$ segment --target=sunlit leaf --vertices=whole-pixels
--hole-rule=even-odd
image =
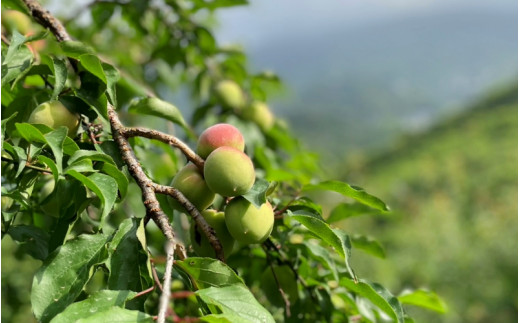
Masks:
[[[431,310],[441,313],[445,313],[447,310],[447,306],[445,302],[438,295],[432,291],[422,289],[416,290],[406,290],[401,293],[398,297],[399,301],[403,304],[407,304],[425,308]]]

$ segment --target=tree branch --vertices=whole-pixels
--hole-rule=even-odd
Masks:
[[[216,235],[215,231],[206,221],[195,207],[183,196],[181,192],[172,187],[160,185],[154,183],[153,188],[156,193],[168,195],[172,196],[174,198],[183,206],[193,219],[199,228],[204,232],[210,243],[215,252],[217,258],[225,263],[225,257],[223,252],[223,248],[219,240]]]
[[[31,13],[31,14],[36,20],[40,24],[44,27],[49,29],[55,36],[59,42],[72,40],[71,38],[60,21],[53,16],[49,11],[44,9],[36,0],[22,0],[26,5]]]
[[[138,136],[143,137],[150,139],[154,139],[165,143],[177,148],[180,149],[187,158],[189,160],[195,164],[202,172],[204,168],[204,160],[193,151],[183,142],[177,138],[171,135],[166,134],[159,131],[154,130],[145,128],[135,128],[127,127],[122,130],[124,136],[127,138],[134,137]]]
[[[167,254],[167,258],[165,267],[164,282],[163,284],[164,288],[160,298],[158,315],[157,322],[160,323],[165,323],[166,314],[169,304],[170,300],[171,288],[171,282],[172,270],[174,259],[173,255],[175,246],[172,242],[168,242],[166,249]]]

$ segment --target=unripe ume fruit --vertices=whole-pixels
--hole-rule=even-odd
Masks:
[[[197,166],[191,163],[190,163],[185,166],[176,174],[170,185],[178,190],[200,211],[205,209],[212,204],[215,194],[210,190]],[[168,200],[171,207],[181,212],[186,212],[185,208],[174,198],[168,195]]]
[[[32,112],[28,120],[28,123],[37,124],[43,124],[54,129],[55,129],[61,126],[64,126],[68,128],[68,135],[73,136],[77,133],[80,119],[78,114],[70,112],[61,102],[57,101],[50,101],[41,104]]]
[[[241,151],[244,151],[245,145],[244,138],[238,129],[230,124],[220,123],[212,126],[203,131],[198,140],[197,147],[197,154],[203,158],[205,158],[215,149],[223,146],[227,146],[235,148]]]
[[[235,241],[229,232],[226,226],[224,212],[218,212],[212,209],[208,209],[200,213],[209,225],[214,229],[217,237],[222,245],[225,257],[228,257],[231,253],[235,244]],[[192,246],[197,255],[204,257],[215,257],[215,252],[204,232],[192,221],[190,230]]]
[[[272,113],[267,104],[259,101],[254,101],[248,109],[244,110],[244,116],[258,125],[260,129],[266,132],[271,129],[274,123],[275,119]]]
[[[263,204],[258,208],[243,197],[234,198],[226,207],[225,212],[225,219],[227,227],[232,237],[243,244],[250,244],[261,243],[269,237],[273,228],[274,220],[274,213],[271,204],[267,202]]]
[[[224,146],[218,148],[211,153],[207,158],[204,165],[204,177],[209,188],[215,193],[228,197],[241,195],[246,193],[253,186],[255,179],[255,171],[254,166],[250,158],[243,152],[234,148]]]
[[[215,88],[216,93],[223,105],[236,109],[242,108],[245,103],[245,98],[241,88],[238,84],[233,81],[229,80],[224,80],[219,82]]]

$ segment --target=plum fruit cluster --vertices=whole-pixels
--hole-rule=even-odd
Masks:
[[[242,245],[260,243],[266,240],[272,231],[274,222],[274,213],[271,205],[268,201],[258,208],[242,196],[251,189],[255,181],[255,169],[252,161],[244,152],[245,146],[244,137],[237,128],[229,124],[221,123],[212,126],[203,131],[197,143],[196,153],[205,160],[203,171],[191,162],[180,169],[171,182],[171,186],[180,191],[201,213],[204,218],[214,230],[223,247],[225,256],[229,255],[237,243]],[[205,234],[193,223],[190,230],[193,249],[199,256],[213,256],[214,252]],[[208,208],[212,205],[217,195],[230,200],[222,213]],[[170,205],[178,211],[185,212],[184,207],[175,199],[169,198]]]

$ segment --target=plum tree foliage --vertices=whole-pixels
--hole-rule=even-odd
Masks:
[[[11,274],[27,276],[5,279],[8,290],[22,289],[14,281],[33,282],[17,293],[16,305],[9,304],[7,321],[29,308],[38,322],[111,321],[140,322],[190,321],[219,322],[332,322],[392,320],[410,322],[402,302],[439,310],[436,294],[427,299],[408,295],[404,301],[380,285],[357,277],[350,263],[351,250],[369,251],[380,246],[373,240],[333,226],[331,222],[366,213],[380,214],[389,210],[385,203],[362,189],[337,181],[322,181],[316,155],[306,150],[268,106],[271,92],[282,85],[275,73],[250,70],[245,53],[235,48],[219,46],[211,27],[214,11],[248,3],[244,1],[164,0],[97,1],[73,6],[69,16],[58,19],[35,0],[2,0],[2,37],[2,242],[15,241],[1,261],[15,261],[22,255],[34,258],[38,265],[28,277],[25,271]],[[325,216],[319,201],[309,191],[333,192],[344,197],[330,222]],[[190,102],[175,102],[171,94],[181,88],[191,91]]]

